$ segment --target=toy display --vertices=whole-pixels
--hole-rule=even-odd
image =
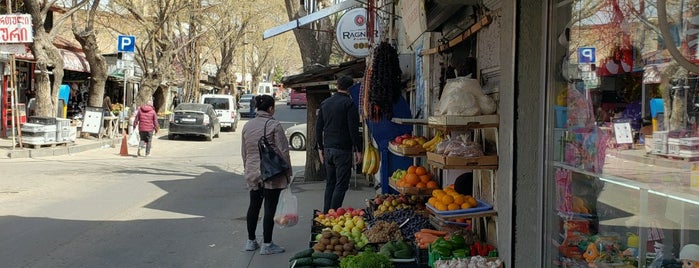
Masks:
[[[681,248],[683,249],[680,251],[679,258],[682,263],[682,268],[699,268],[699,245],[695,244],[688,244]]]

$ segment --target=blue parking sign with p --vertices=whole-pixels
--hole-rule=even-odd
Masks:
[[[594,47],[583,47],[578,49],[578,60],[580,64],[592,64],[596,63],[596,52]]]
[[[135,50],[135,36],[131,36],[119,35],[118,38],[117,47],[117,51],[120,52],[134,52]]]

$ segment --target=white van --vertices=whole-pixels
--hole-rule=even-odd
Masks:
[[[221,128],[226,128],[230,131],[236,131],[240,115],[237,110],[237,103],[234,97],[230,95],[222,94],[203,94],[200,99],[200,103],[207,104],[211,104],[216,112],[220,122]]]
[[[260,82],[258,86],[257,95],[268,95],[274,97],[276,97],[276,93],[272,83],[266,82]]]

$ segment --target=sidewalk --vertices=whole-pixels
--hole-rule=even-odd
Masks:
[[[13,150],[13,142],[12,138],[0,138],[0,159],[17,158],[28,158],[54,156],[66,155],[78,153],[103,147],[113,147],[120,146],[122,138],[121,135],[113,139],[105,138],[100,139],[90,136],[90,138],[77,138],[75,142],[69,142],[62,144],[58,144],[51,146],[44,146],[37,148],[24,144],[23,148],[20,148],[17,144]]]

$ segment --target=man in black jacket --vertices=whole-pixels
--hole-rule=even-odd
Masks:
[[[317,117],[316,128],[317,149],[319,153],[321,162],[325,164],[327,174],[324,201],[324,213],[330,209],[336,209],[342,206],[345,194],[349,187],[352,165],[361,161],[362,157],[362,141],[359,131],[359,116],[358,111],[349,93],[349,89],[354,83],[351,77],[344,76],[337,80],[337,92],[321,103],[320,109]]]

